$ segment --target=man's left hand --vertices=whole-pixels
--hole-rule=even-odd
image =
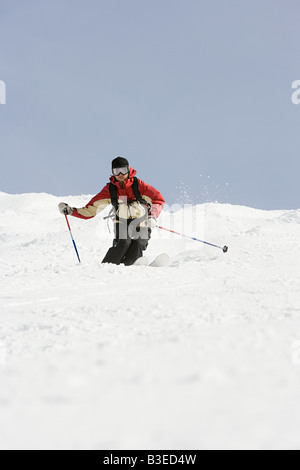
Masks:
[[[157,222],[155,218],[153,217],[149,217],[145,222],[145,226],[148,228],[153,229],[157,226]]]

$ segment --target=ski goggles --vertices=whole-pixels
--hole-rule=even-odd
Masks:
[[[125,175],[130,172],[128,167],[121,167],[119,168],[114,168],[112,171],[114,176],[119,176],[120,174]]]

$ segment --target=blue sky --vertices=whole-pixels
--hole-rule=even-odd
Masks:
[[[265,209],[295,209],[300,207],[300,166],[299,149],[300,106],[292,103],[292,82],[300,79],[300,3],[293,0],[29,0],[0,0],[0,79],[6,83],[6,105],[0,105],[0,147],[1,157],[0,190],[11,193],[45,192],[57,195],[95,194],[109,181],[111,160],[118,155],[126,156],[141,178],[161,191],[170,205],[177,201],[198,203],[215,200]]]

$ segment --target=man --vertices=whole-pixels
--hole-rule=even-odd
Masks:
[[[115,236],[112,247],[108,251],[102,262],[105,263],[124,264],[128,266],[133,264],[138,258],[143,256],[143,251],[146,250],[151,235],[151,231],[156,225],[156,220],[163,208],[165,201],[160,192],[136,177],[136,170],[130,167],[127,159],[122,157],[117,157],[112,162],[112,175],[108,184],[83,208],[71,208],[67,203],[59,203],[59,210],[62,214],[66,214],[83,219],[88,219],[92,218],[105,209],[111,203],[114,209],[114,230]]]

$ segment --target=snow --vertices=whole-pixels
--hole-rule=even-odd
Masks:
[[[82,261],[79,266],[64,218],[58,213],[57,204],[62,201],[81,208],[90,199],[90,195],[61,197],[44,194],[27,194],[11,195],[0,192],[0,273],[1,285],[0,308],[0,449],[299,449],[300,413],[299,401],[300,381],[300,290],[299,271],[300,249],[300,210],[264,211],[246,207],[210,203],[165,210],[158,221],[163,226],[229,248],[225,255],[221,250],[156,229],[147,251],[150,260],[163,251],[170,255],[170,265],[164,268],[129,267],[100,264],[113,239],[101,214],[89,222],[69,217],[71,227]]]

